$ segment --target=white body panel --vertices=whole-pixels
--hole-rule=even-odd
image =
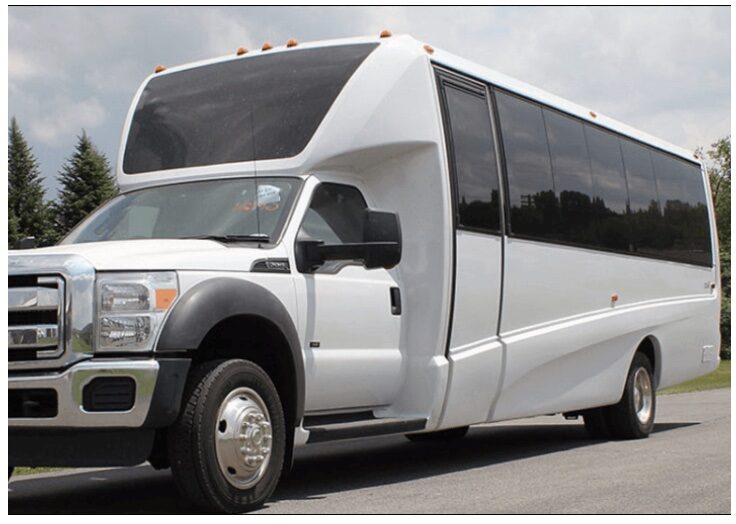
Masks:
[[[307,385],[306,412],[344,409],[385,407],[393,401],[402,382],[402,355],[400,345],[400,317],[391,315],[389,289],[396,284],[384,269],[370,271],[358,266],[348,266],[336,275],[328,274],[306,275],[296,283],[297,296],[304,297],[305,335],[310,342],[318,341],[319,347],[305,347],[305,368]]]
[[[269,249],[223,245],[206,240],[141,240],[60,246],[34,251],[76,253],[86,257],[99,270],[178,270],[182,295],[198,281],[224,275],[251,280],[271,290],[283,302],[297,327],[305,366],[306,412],[319,413],[373,409],[376,416],[427,417],[427,430],[593,407],[618,401],[633,353],[646,336],[653,340],[657,358],[657,386],[663,387],[704,374],[716,367],[718,359],[703,357],[705,347],[718,348],[719,276],[717,266],[707,268],[537,242],[453,231],[451,191],[441,116],[432,62],[511,90],[682,157],[693,158],[690,153],[546,93],[440,51],[429,56],[420,43],[406,36],[386,39],[357,39],[303,45],[299,48],[362,42],[381,42],[349,80],[304,150],[295,157],[127,175],[122,170],[122,158],[131,117],[144,84],[133,103],[124,131],[117,177],[122,191],[183,181],[253,176],[300,176],[305,183],[278,245]],[[349,265],[337,273],[306,275],[295,272],[294,241],[314,187],[329,180],[357,186],[371,207],[400,214],[404,249],[401,264],[387,272]],[[289,258],[293,273],[282,275],[248,273],[253,261],[266,257]],[[400,287],[404,306],[401,316],[390,315],[389,288]],[[226,57],[169,70],[164,73],[235,58]],[[621,299],[612,306],[611,293],[618,293]],[[712,235],[713,251],[717,253],[716,233]],[[279,47],[269,53],[290,52]]]
[[[498,322],[500,310],[502,266],[502,242],[501,237],[460,230],[456,235],[456,275],[451,338],[448,357],[450,361],[450,383],[440,427],[447,427],[487,421],[491,407],[500,386],[503,369],[503,349],[498,336]]]
[[[646,336],[652,336],[656,342],[658,386],[663,387],[685,380],[683,369],[689,369],[688,377],[710,372],[715,362],[701,363],[703,347],[717,343],[717,333],[712,327],[719,308],[717,293],[709,287],[715,277],[712,269],[516,239],[507,239],[503,313],[501,335],[506,344],[507,356],[503,390],[492,415],[494,419],[516,418],[539,413],[566,411],[617,402],[623,390],[624,379],[634,351]],[[620,299],[614,303],[610,298],[615,292]]]

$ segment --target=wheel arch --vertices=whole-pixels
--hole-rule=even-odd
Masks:
[[[649,360],[652,365],[655,384],[655,390],[660,381],[662,363],[661,346],[658,339],[653,335],[648,335],[641,340],[632,356],[632,361],[635,353],[643,353]]]
[[[278,362],[288,368],[284,370],[288,394],[294,397],[283,403],[288,424],[299,425],[304,411],[304,363],[298,334],[291,316],[281,301],[269,290],[253,282],[229,277],[219,277],[198,283],[179,299],[167,318],[156,346],[156,352],[183,351],[191,353],[195,361],[207,356],[205,352],[210,350],[213,338],[224,331],[232,333],[232,329],[242,329],[245,334],[250,329],[251,339],[266,336],[280,337],[271,349],[276,351]],[[247,349],[238,357],[248,358]],[[235,358],[239,355],[228,355]]]

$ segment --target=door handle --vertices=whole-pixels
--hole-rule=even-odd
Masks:
[[[390,291],[391,311],[392,315],[401,315],[402,310],[400,289],[397,287],[391,287]]]

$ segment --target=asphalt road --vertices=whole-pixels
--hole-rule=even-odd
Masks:
[[[264,513],[730,513],[730,389],[659,397],[656,431],[647,440],[615,442],[588,439],[581,422],[566,421],[559,417],[544,417],[472,428],[466,438],[451,445],[413,444],[400,437],[381,437],[365,441],[316,444],[298,451],[294,472],[282,482],[271,501],[260,511]],[[84,471],[12,479],[8,497],[9,513],[188,513],[195,511],[186,500],[179,497],[169,471],[157,472],[146,466],[138,468]]]

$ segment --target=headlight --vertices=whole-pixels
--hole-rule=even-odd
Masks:
[[[168,310],[178,295],[178,280],[175,272],[153,272],[149,273],[122,273],[98,274],[97,285],[97,351],[151,351],[158,331]]]

